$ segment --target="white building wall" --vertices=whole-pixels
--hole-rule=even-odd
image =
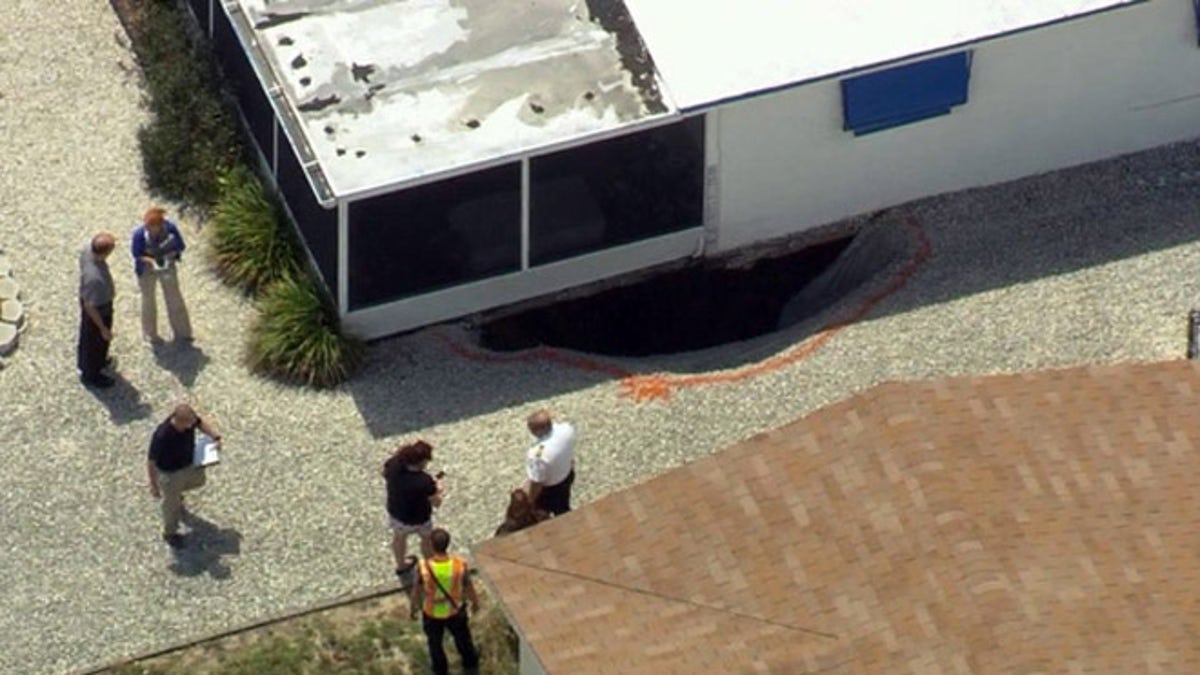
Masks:
[[[1003,181],[1200,136],[1200,49],[1192,0],[1152,0],[1146,3],[975,45],[968,103],[941,117],[860,137],[842,129],[842,105],[839,81],[829,80],[729,104],[709,119],[719,125],[719,218],[716,250],[725,251],[929,195]]]
[[[518,663],[519,671],[519,675],[546,675],[546,671],[543,668],[540,661],[527,642],[522,637],[519,641]]]

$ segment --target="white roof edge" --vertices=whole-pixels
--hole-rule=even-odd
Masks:
[[[689,31],[679,31],[679,7],[670,0],[624,0],[660,75],[661,87],[671,93],[673,101],[682,112],[694,112],[758,95],[846,75],[926,55],[972,45],[1146,3],[1151,0],[911,0],[901,4],[890,0],[803,0],[740,0],[735,9],[725,0],[692,0],[687,7]],[[711,49],[715,44],[726,45],[721,50]]]

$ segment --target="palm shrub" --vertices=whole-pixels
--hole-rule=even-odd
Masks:
[[[241,147],[231,101],[220,85],[211,51],[201,41],[192,39],[186,28],[184,12],[176,2],[144,2],[139,5],[131,34],[132,45],[142,70],[145,87],[145,101],[150,113],[149,121],[138,132],[146,186],[156,196],[203,210],[212,205],[218,194],[217,176],[220,169],[239,161]]]
[[[319,387],[333,386],[345,380],[361,361],[363,346],[357,339],[342,333],[336,312],[319,284],[310,273],[300,272],[287,275],[265,288],[258,300],[258,316],[250,332],[246,358],[251,371],[281,379]]]
[[[259,178],[244,165],[239,164],[223,171],[218,179],[219,196],[212,210],[209,226],[210,258],[218,274],[223,280],[252,294],[285,277],[298,275],[302,269],[302,252],[278,200],[267,192]]]

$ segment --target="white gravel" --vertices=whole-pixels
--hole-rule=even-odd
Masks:
[[[741,383],[676,390],[670,401],[633,404],[612,378],[542,361],[476,362],[451,355],[434,333],[465,334],[446,327],[378,343],[361,375],[339,391],[319,393],[280,386],[248,376],[239,359],[252,308],[236,292],[220,285],[194,254],[184,263],[183,283],[198,337],[196,355],[167,348],[157,358],[137,340],[137,295],[124,241],[112,259],[118,290],[115,352],[124,382],[112,393],[94,396],[77,383],[74,368],[76,252],[94,230],[108,227],[124,237],[150,200],[141,187],[135,133],[144,116],[118,23],[105,0],[5,0],[0,10],[0,133],[6,153],[0,176],[0,247],[6,249],[29,300],[30,328],[0,374],[0,579],[0,673],[56,672],[129,654],[386,582],[391,570],[378,468],[391,446],[419,435],[430,440],[454,490],[438,517],[466,544],[487,536],[498,520],[507,489],[521,478],[524,414],[542,404],[577,423],[582,439],[577,503],[586,501],[785,421],[883,380],[1180,357],[1185,351],[1185,313],[1200,297],[1200,149],[1188,143],[1100,165],[910,205],[933,242],[933,254],[910,283],[804,361]],[[210,485],[189,499],[191,510],[207,521],[191,551],[176,560],[159,540],[156,504],[146,492],[144,453],[149,434],[176,396],[195,398],[226,434],[225,463],[210,472]],[[782,349],[806,337],[799,326],[777,336],[683,357],[623,361],[630,370],[709,368]],[[184,219],[185,232],[197,248],[203,245],[194,224]]]

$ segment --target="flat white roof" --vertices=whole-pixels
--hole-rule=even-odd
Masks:
[[[684,111],[764,91],[1000,35],[1145,0],[686,0],[624,0],[662,77],[667,94]]]
[[[600,133],[674,111],[659,98],[657,75],[633,59],[624,64],[617,43],[622,31],[610,32],[590,15],[585,0],[540,0],[518,3],[489,0],[237,0],[285,103],[297,118],[335,196],[348,195],[445,172]]]

